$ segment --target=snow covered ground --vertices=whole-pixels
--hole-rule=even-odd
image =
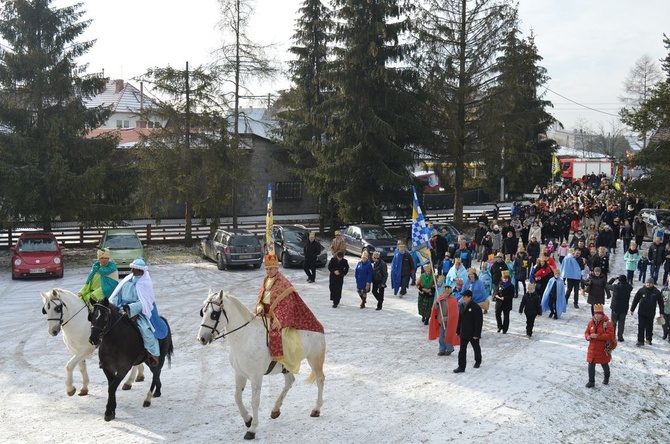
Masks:
[[[538,318],[532,340],[525,337],[525,317],[519,314],[517,298],[508,335],[497,334],[493,310],[485,315],[482,367],[474,370],[472,349],[468,350],[469,363],[465,373],[453,374],[458,356],[437,357],[438,344],[427,340],[427,330],[418,317],[414,287],[403,300],[388,294],[383,310],[359,309],[353,276],[356,258],[347,256],[353,271],[345,280],[345,293],[339,309],[330,308],[327,273],[319,269],[316,283],[308,284],[302,269],[283,270],[324,325],[327,343],[325,401],[319,418],[308,417],[316,398],[316,387],[303,383],[309,374],[306,361],[276,420],[269,419],[271,407],[283,384],[283,377],[265,378],[261,400],[261,414],[256,441],[270,443],[397,443],[482,442],[501,443],[670,442],[670,377],[668,370],[670,343],[661,340],[661,327],[656,325],[654,345],[636,349],[637,320],[629,315],[625,341],[614,353],[610,386],[602,386],[602,370],[598,365],[595,389],[587,389],[586,342],[582,336],[591,312],[584,302],[578,310],[569,305],[568,312],[558,320]],[[227,290],[252,307],[265,270],[246,269],[218,272],[214,263],[196,262],[151,266],[160,311],[170,322],[176,349],[172,367],[163,370],[163,395],[148,408],[140,406],[150,382],[136,383],[131,391],[119,391],[116,419],[108,423],[103,420],[107,383],[94,355],[89,361],[90,395],[67,397],[64,386],[65,364],[70,357],[61,339],[48,336],[39,293],[56,286],[77,292],[87,276],[88,268],[68,268],[63,280],[12,281],[5,271],[0,278],[0,442],[22,443],[153,442],[241,442],[246,429],[233,400],[234,377],[228,362],[228,346],[225,339],[204,347],[194,341],[200,322],[199,311],[210,287]],[[621,253],[612,257],[613,275],[618,275],[624,267]],[[81,376],[75,370],[75,387],[81,387]],[[250,388],[244,394],[248,406]]]

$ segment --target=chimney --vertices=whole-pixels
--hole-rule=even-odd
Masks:
[[[115,82],[115,93],[118,93],[122,91],[124,87],[124,83],[123,79],[116,79]]]

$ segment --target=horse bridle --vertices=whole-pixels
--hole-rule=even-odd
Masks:
[[[86,304],[79,310],[70,317],[67,321],[63,322],[63,307],[67,308],[66,304],[62,300],[58,299],[51,299],[46,303],[54,302],[54,311],[59,314],[59,318],[47,318],[47,321],[59,321],[59,324],[61,327],[66,325],[80,312],[85,308],[87,308]],[[43,305],[42,312],[46,316],[47,312]],[[56,305],[56,302],[59,302],[59,305]]]
[[[249,324],[253,319],[253,318],[248,321],[242,325],[228,332],[220,333],[217,327],[220,321],[220,317],[222,313],[226,319],[226,323],[230,322],[222,302],[216,303],[212,301],[207,301],[204,307],[200,311],[200,316],[203,317],[204,312],[208,306],[212,307],[210,318],[216,322],[213,327],[205,324],[201,324],[201,327],[207,328],[211,330],[215,340],[222,338],[241,329]],[[218,311],[213,308],[218,306],[219,310]]]
[[[93,314],[95,311],[95,307],[98,307],[102,309],[106,310],[108,315],[104,327],[99,327],[91,322],[91,329],[96,329],[101,331],[99,338],[101,341],[105,334],[111,330],[114,326],[122,320],[124,316],[122,314],[110,327],[109,325],[111,317],[111,308],[101,304],[97,303],[94,306]]]

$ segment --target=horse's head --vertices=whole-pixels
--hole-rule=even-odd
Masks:
[[[48,328],[48,333],[52,336],[57,336],[61,329],[63,321],[63,313],[65,306],[60,297],[60,290],[55,288],[48,292],[40,292],[43,302],[42,313],[48,316],[47,320]]]
[[[225,296],[224,291],[214,292],[211,288],[209,294],[200,311],[200,315],[202,319],[201,325],[196,339],[203,345],[211,343],[228,322],[228,318],[224,306],[224,300]],[[220,319],[223,313],[224,319]]]
[[[91,323],[91,333],[88,341],[93,345],[98,346],[109,327],[111,317],[112,317],[112,306],[106,298],[93,305],[93,309],[88,318]]]

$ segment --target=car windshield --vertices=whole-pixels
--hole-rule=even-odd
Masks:
[[[241,247],[258,246],[258,240],[253,236],[231,236],[229,242],[229,246]]]
[[[665,220],[666,222],[670,221],[670,211],[666,211],[656,210],[656,217],[657,221]]]
[[[51,238],[28,238],[20,241],[18,247],[18,252],[55,252],[58,248],[56,242]]]
[[[142,249],[142,246],[139,240],[136,236],[128,235],[109,235],[104,246],[106,248],[113,250],[136,249]]]
[[[363,238],[369,240],[393,240],[393,236],[389,232],[383,228],[379,227],[380,228],[370,228],[362,230]]]
[[[284,230],[284,238],[285,242],[289,243],[293,243],[302,245],[306,244],[309,235],[307,231],[302,231]]]

